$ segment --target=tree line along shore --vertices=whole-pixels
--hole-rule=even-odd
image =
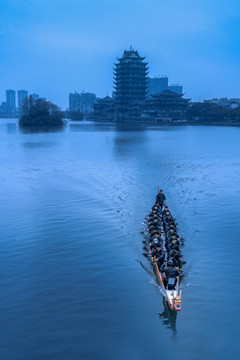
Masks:
[[[122,122],[131,122],[152,123],[168,125],[207,125],[240,126],[240,107],[233,109],[229,108],[225,108],[213,103],[200,103],[189,104],[186,112],[184,118],[157,118],[153,120],[146,119],[139,117],[126,118]],[[19,124],[21,127],[44,126],[55,126],[59,127],[64,125],[64,119],[76,120],[77,121],[83,120],[108,121],[108,119],[93,119],[88,115],[79,112],[67,112],[61,111],[60,107],[51,102],[40,99],[35,100],[30,96],[25,99],[22,109],[22,112],[20,117]]]

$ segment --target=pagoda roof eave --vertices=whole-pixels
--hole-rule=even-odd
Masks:
[[[128,60],[126,59],[134,60],[138,61],[139,60],[143,61],[146,57],[140,57],[140,56],[136,58],[127,57],[121,58],[116,58],[117,60],[121,62],[121,61]],[[146,64],[148,63],[143,63]]]
[[[155,94],[151,94],[151,95],[153,98],[166,97],[166,98],[169,97],[182,98],[184,94],[179,94],[174,92],[167,89],[165,90],[162,91],[162,92]]]

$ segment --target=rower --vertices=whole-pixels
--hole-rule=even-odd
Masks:
[[[176,240],[172,240],[174,241],[168,242],[167,247],[168,245],[168,250],[170,251],[174,250],[178,250],[179,252],[179,244]]]
[[[149,244],[150,251],[151,251],[158,246],[160,246],[159,241],[159,239],[158,238],[154,238]]]
[[[166,256],[162,253],[161,248],[159,244],[155,247],[157,248],[155,250],[154,248],[151,254],[152,260],[153,263],[157,262],[157,263],[159,267],[160,268],[163,263],[165,257]],[[155,260],[154,258],[155,255]]]
[[[170,260],[167,264],[165,262],[163,265],[160,270],[166,275],[165,285],[166,283],[168,288],[170,290],[174,289],[175,286],[177,282],[177,278],[180,274],[179,270],[175,267],[173,261]],[[174,281],[172,280],[173,278],[174,280]]]
[[[175,257],[177,259],[181,259],[181,255],[180,251],[176,250],[172,250],[169,254],[169,257],[174,258]]]
[[[182,262],[180,257],[178,257],[180,256],[176,254],[175,256],[174,254],[173,261],[175,267],[178,268],[179,271],[182,271]]]
[[[164,206],[164,209],[162,211],[163,216],[165,216],[168,212],[168,214],[172,220],[173,218],[170,211],[169,212],[168,206]]]

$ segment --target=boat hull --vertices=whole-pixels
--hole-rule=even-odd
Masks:
[[[156,261],[155,263],[155,267],[158,280],[165,294],[166,298],[166,299],[171,310],[178,311],[182,310],[181,309],[181,292],[180,290],[180,294],[178,294],[178,291],[174,289],[172,290],[167,290],[162,279],[162,274],[159,270],[157,263]]]

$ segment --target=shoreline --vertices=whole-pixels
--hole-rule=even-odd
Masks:
[[[225,122],[217,121],[171,121],[166,122],[148,121],[142,121],[137,119],[121,120],[116,121],[112,120],[107,120],[86,119],[86,118],[82,120],[78,120],[64,119],[65,125],[66,125],[71,122],[78,123],[84,123],[109,124],[136,124],[156,126],[179,126],[177,127],[186,126],[213,126],[236,127],[240,127],[240,121],[238,122],[233,122],[223,121]],[[0,122],[1,124],[1,120],[16,120],[18,124],[19,123],[19,119],[20,118],[11,116],[12,117],[1,117],[0,115]],[[40,127],[37,125],[33,125],[30,127]]]
[[[94,120],[87,120],[85,121],[101,124],[99,123],[119,124],[135,124],[133,123],[146,125],[161,126],[223,126],[240,127],[240,122],[232,122],[230,123],[226,121],[222,122],[210,121],[188,122],[189,121],[183,122],[160,122],[146,121],[130,120],[120,121]]]

